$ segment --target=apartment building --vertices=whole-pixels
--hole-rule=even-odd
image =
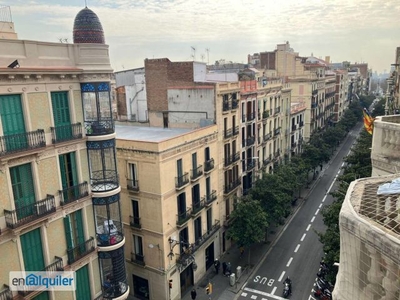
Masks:
[[[397,47],[396,50],[393,70],[387,80],[386,102],[385,107],[385,113],[390,115],[395,113],[399,111],[400,107],[399,87],[400,83],[400,47]]]
[[[113,75],[100,21],[94,12],[86,7],[77,14],[74,24],[74,44],[68,44],[20,40],[10,31],[13,27],[8,6],[1,15],[8,31],[8,39],[0,39],[0,63],[3,67],[0,72],[0,187],[2,196],[0,200],[0,251],[2,255],[0,262],[0,299],[19,296],[30,299],[126,299],[130,289],[126,283],[125,263],[123,253],[124,236],[122,232],[119,205],[119,184],[116,167],[114,126],[111,115],[110,81]],[[43,290],[13,292],[8,288],[9,271],[76,271],[76,291],[62,292]]]
[[[291,103],[290,124],[290,147],[291,155],[293,156],[302,152],[303,147],[304,125],[304,117],[306,106],[304,102],[298,103]]]
[[[325,73],[325,99],[323,99],[323,103],[324,107],[323,109],[323,113],[320,118],[321,118],[324,123],[322,127],[327,126],[332,126],[334,122],[335,111],[336,101],[336,77],[334,73],[332,74],[328,69]]]
[[[336,90],[335,101],[335,107],[333,112],[334,114],[332,122],[337,123],[342,117],[344,112],[348,107],[350,102],[348,96],[348,77],[347,70],[337,70],[335,71],[334,71],[336,79],[336,87],[335,92]]]
[[[128,279],[131,289],[131,294],[141,299],[181,299],[183,294],[195,284],[196,286],[221,252],[220,233],[221,222],[220,215],[221,202],[220,198],[218,168],[220,164],[218,149],[218,133],[217,124],[196,129],[178,128],[142,127],[122,125],[117,125],[117,156],[122,188],[122,212],[124,228],[126,238],[125,255],[127,261]]]

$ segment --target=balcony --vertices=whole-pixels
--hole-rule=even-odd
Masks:
[[[192,208],[191,213],[192,217],[194,217],[198,216],[198,215],[205,206],[205,198],[204,196],[201,200],[197,200],[192,204]]]
[[[140,217],[129,216],[130,222],[131,229],[132,228],[137,229],[141,229],[141,226]]]
[[[47,266],[42,270],[40,271],[44,272],[47,272],[64,271],[63,262],[62,258],[60,257],[55,256],[55,261],[49,265]],[[28,296],[30,294],[36,292],[33,290],[28,290],[30,291],[25,290],[21,290],[17,292],[19,293],[18,294],[24,297]],[[40,289],[39,287],[38,289]]]
[[[317,102],[312,102],[311,105],[312,110],[313,109],[317,107]]]
[[[213,158],[209,160],[207,160],[204,164],[204,172],[207,173],[211,172],[214,167],[214,160]]]
[[[4,284],[4,289],[0,291],[0,300],[11,300],[13,299],[13,295],[11,290],[10,290],[8,285]]]
[[[145,266],[145,262],[144,257],[143,255],[132,252],[131,253],[131,262],[132,262],[136,264],[141,266]]]
[[[316,89],[312,91],[312,95],[314,96],[318,94],[318,90]]]
[[[191,215],[191,208],[188,208],[187,210],[183,212],[179,212],[177,215],[177,221],[176,223],[178,227],[180,227],[184,226],[186,222],[190,219]]]
[[[76,123],[74,124],[64,125],[62,126],[50,127],[51,131],[52,139],[52,143],[54,144],[67,141],[73,140],[80,139],[83,137],[82,132],[82,124],[80,123]]]
[[[239,133],[239,126],[237,126],[233,128],[233,136],[237,136]]]
[[[281,130],[281,128],[277,128],[275,129],[274,130],[274,136],[276,136],[280,134]]]
[[[189,174],[187,171],[186,173],[180,176],[175,177],[175,185],[177,190],[181,189],[186,185],[189,183]]]
[[[85,125],[86,135],[89,136],[107,135],[115,132],[115,125],[113,120],[111,119],[102,119],[104,120],[86,121],[85,120]]]
[[[303,127],[304,126],[304,122],[302,121],[300,121],[299,124],[299,128]]]
[[[10,135],[4,136],[0,136],[0,157],[7,155],[31,150],[45,147],[46,143],[45,134],[43,129],[39,129],[39,130],[28,132]]]
[[[228,138],[232,137],[233,133],[232,132],[232,128],[224,130],[224,139],[228,139]]]
[[[96,250],[94,239],[95,238],[91,237],[88,240],[82,243],[71,249],[67,249],[68,264],[70,265],[87,255],[92,252]]]
[[[139,188],[138,181],[139,180],[127,179],[127,189],[131,191],[138,192],[139,192]]]
[[[295,125],[294,123],[291,128],[292,132],[295,131],[296,131],[297,127],[296,123]]]
[[[190,177],[191,181],[196,181],[202,174],[203,176],[203,166],[201,165],[196,168],[191,170],[191,175]]]
[[[280,155],[280,150],[279,148],[276,152],[275,150],[274,157],[274,158],[278,158]]]
[[[297,144],[296,142],[292,143],[291,144],[291,150],[294,150],[296,148]]]
[[[224,193],[227,194],[228,194],[234,190],[239,186],[241,185],[241,179],[239,178],[233,181],[228,183],[228,184],[224,186]]]
[[[224,113],[225,112],[226,112],[230,110],[231,109],[229,101],[223,101],[222,109]]]
[[[66,188],[62,190],[59,190],[60,204],[63,206],[69,203],[71,203],[88,196],[89,195],[88,184],[86,181],[85,182]]]
[[[263,166],[267,166],[270,162],[271,164],[272,159],[272,155],[269,155],[265,160],[264,158],[263,165]]]
[[[220,221],[216,219],[214,223],[209,230],[200,237],[196,239],[195,243],[190,244],[185,250],[184,252],[180,254],[179,258],[177,258],[176,263],[184,267],[192,263],[193,259],[193,254],[208,240],[220,229]]]
[[[264,111],[263,114],[263,120],[266,120],[269,116],[269,114],[270,116],[269,111]]]
[[[207,195],[205,195],[205,204],[206,206],[210,206],[212,203],[212,202],[216,200],[217,198],[216,190],[212,190],[211,194]]]
[[[225,158],[224,166],[227,167],[233,163],[239,160],[240,158],[240,153],[238,152],[234,154],[233,155],[228,157],[229,158]]]
[[[255,141],[255,137],[253,135],[252,137],[248,137],[246,140],[246,147],[248,147],[254,145]]]
[[[113,190],[119,187],[119,178],[116,170],[108,170],[106,169],[104,170],[93,171],[91,174],[91,190],[94,192],[103,192]]]
[[[254,168],[256,164],[254,159],[248,159],[247,161],[247,165],[246,169],[247,171],[251,171],[253,168],[254,170]]]
[[[256,116],[255,112],[252,112],[246,115],[246,120],[244,121],[249,122],[253,122],[251,121],[255,120],[255,116]]]
[[[36,202],[13,210],[4,210],[4,213],[6,222],[6,226],[9,228],[14,229],[39,219],[56,211],[55,200],[54,195],[46,195],[48,196],[44,199]]]
[[[276,107],[274,111],[274,115],[275,115],[279,114],[281,110],[280,111],[280,107]]]

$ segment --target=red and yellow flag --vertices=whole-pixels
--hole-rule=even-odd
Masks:
[[[363,113],[364,126],[367,132],[371,134],[373,133],[373,127],[374,117],[373,119],[369,112],[366,108],[364,108]]]

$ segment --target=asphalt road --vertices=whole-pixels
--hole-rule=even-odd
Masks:
[[[284,279],[289,275],[292,281],[292,295],[288,298],[298,300],[313,299],[312,294],[312,290],[323,252],[322,245],[319,241],[317,233],[325,229],[322,218],[321,210],[325,205],[329,205],[333,200],[329,193],[335,189],[336,180],[341,171],[341,167],[344,165],[343,158],[348,155],[352,145],[356,139],[362,124],[359,124],[354,131],[349,132],[347,139],[344,141],[338,150],[336,156],[323,169],[318,180],[306,201],[302,202],[301,206],[296,212],[292,219],[286,226],[281,236],[270,249],[262,261],[244,285],[238,295],[237,299],[254,299],[261,300],[284,299],[282,296]]]

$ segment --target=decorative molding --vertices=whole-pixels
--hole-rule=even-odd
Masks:
[[[72,145],[68,145],[64,147],[60,148],[57,149],[57,153],[60,154],[69,153],[67,152],[76,151],[78,150],[78,148],[76,144]]]

